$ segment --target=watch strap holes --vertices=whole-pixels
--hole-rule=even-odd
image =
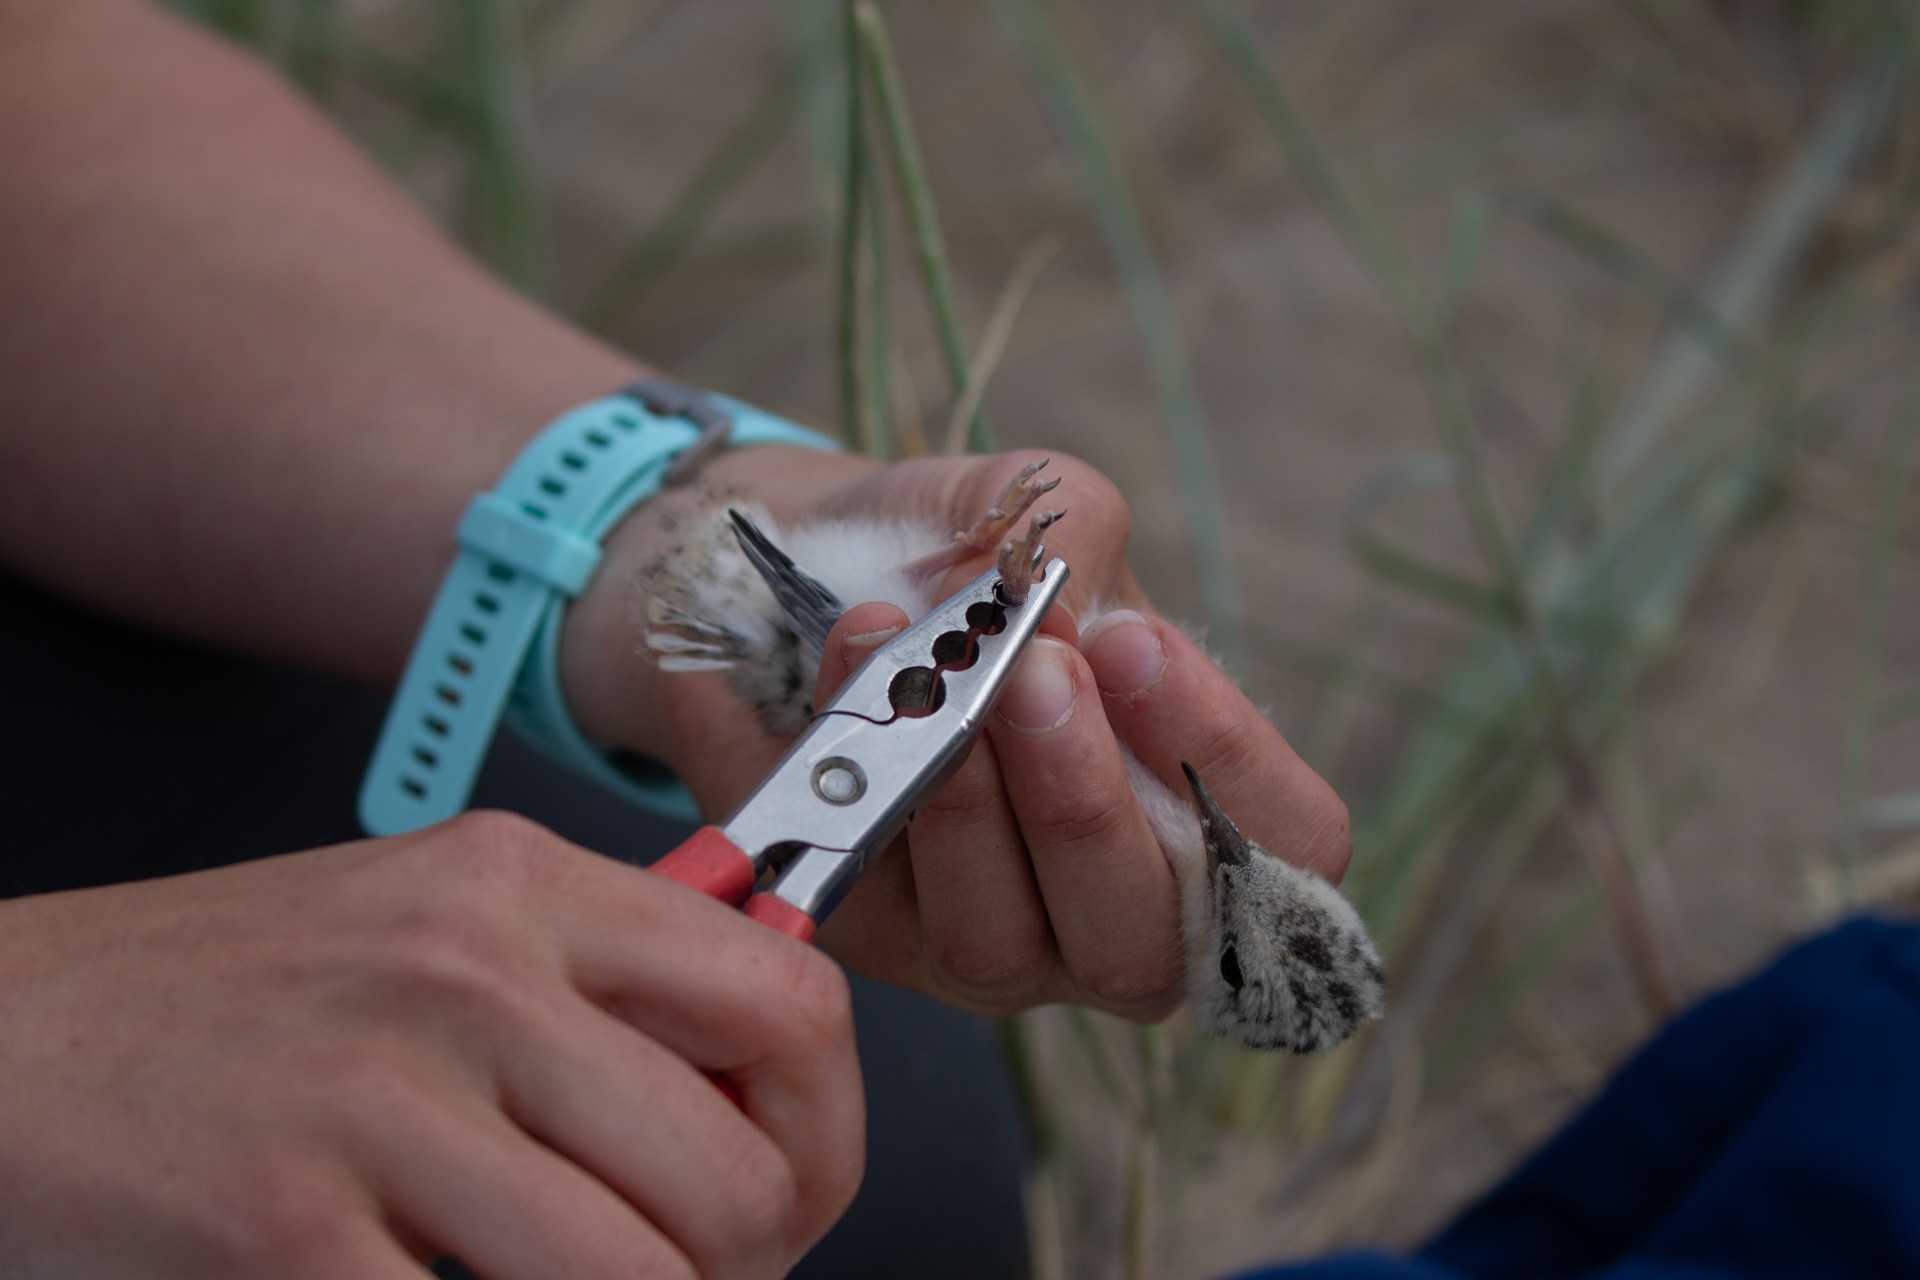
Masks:
[[[422,723],[433,735],[443,738],[448,737],[451,731],[451,725],[444,719],[434,714],[427,714],[422,717]]]
[[[637,430],[640,424],[632,415],[622,413],[612,415],[610,420],[619,428],[629,431]]]
[[[400,782],[401,789],[417,799],[424,799],[427,794],[427,789],[424,783],[410,777],[401,777]]]
[[[475,670],[472,660],[457,652],[449,655],[448,660],[448,665],[462,676],[471,676]]]
[[[613,443],[613,438],[605,433],[596,429],[590,429],[583,433],[587,442],[597,448],[604,449],[611,447]]]
[[[563,481],[551,476],[546,476],[539,479],[539,488],[550,496],[557,497],[564,495],[567,487]]]
[[[515,578],[515,571],[509,566],[495,562],[489,565],[486,571],[489,577],[496,581],[506,584],[512,583]]]
[[[414,758],[429,769],[437,769],[439,761],[438,754],[424,747],[416,745],[411,751]]]
[[[519,504],[524,513],[537,520],[545,520],[549,517],[545,508],[529,503],[524,503]]]
[[[585,470],[589,461],[583,456],[570,450],[563,452],[560,456],[561,463],[569,469],[577,472]]]
[[[448,684],[440,684],[435,686],[435,694],[443,702],[452,707],[457,707],[461,704],[462,698],[460,691]]]
[[[473,597],[473,602],[478,609],[487,614],[492,615],[497,614],[500,608],[500,603],[497,598],[486,592],[476,592]]]
[[[466,622],[459,625],[459,632],[461,636],[476,647],[486,644],[487,633],[484,629],[470,622]]]

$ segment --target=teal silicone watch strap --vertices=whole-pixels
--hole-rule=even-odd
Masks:
[[[503,710],[523,737],[556,759],[655,811],[696,821],[698,812],[684,788],[664,768],[639,758],[604,751],[585,739],[566,710],[559,683],[556,646],[565,602],[585,588],[600,560],[600,541],[635,505],[660,490],[669,463],[702,436],[685,412],[657,413],[635,395],[619,394],[581,405],[558,418],[527,445],[492,492],[476,496],[457,527],[459,550],[439,590],[392,702],[359,795],[359,817],[371,835],[399,834],[449,818],[464,808]],[[837,451],[836,441],[727,397],[708,396],[703,403],[730,418],[729,445],[784,443]]]

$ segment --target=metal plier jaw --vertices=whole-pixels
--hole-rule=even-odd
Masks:
[[[813,941],[816,924],[835,907],[870,861],[957,770],[1023,652],[1067,583],[1069,567],[1056,557],[1032,580],[1024,599],[1014,599],[997,568],[985,573],[876,651],[847,681],[724,826],[705,826],[650,868],[655,872],[737,907],[762,923],[803,941]],[[770,871],[774,882],[756,893]]]
[[[989,570],[876,651],[846,682],[720,832],[748,858],[756,876],[771,868],[778,874],[766,896],[818,922],[834,908],[870,862],[958,769],[1026,647],[1059,597],[1069,575],[1067,564],[1055,557],[1018,604],[1006,597],[998,570]]]

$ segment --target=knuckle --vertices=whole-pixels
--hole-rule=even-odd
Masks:
[[[378,935],[372,956],[379,968],[399,980],[430,986],[463,987],[492,972],[496,962],[495,931],[481,915],[460,902],[450,901],[417,903],[398,913]]]
[[[461,1009],[499,1025],[533,1017],[539,1004],[528,941],[509,916],[465,895],[451,893],[440,899],[426,897],[398,905],[357,938],[358,960],[376,1003],[389,1007],[448,1010]]]
[[[1152,1020],[1168,1011],[1178,1001],[1181,989],[1182,970],[1178,961],[1170,956],[1108,956],[1077,966],[1074,977],[1100,1007],[1133,1018]]]
[[[1030,1006],[1046,984],[1056,961],[1051,937],[1031,930],[979,928],[960,931],[953,937],[944,936],[930,945],[930,959],[948,987],[965,1003],[988,1016],[1003,1016]]]
[[[503,811],[479,810],[459,814],[440,828],[446,838],[435,842],[435,853],[443,859],[457,860],[465,879],[508,880],[518,888],[538,879],[551,870],[567,847],[542,826],[518,815]]]
[[[935,820],[944,828],[992,823],[1001,815],[1005,802],[1005,792],[997,766],[991,758],[984,758],[982,746],[987,741],[983,735],[961,767],[923,806],[922,816]]]
[[[638,1264],[630,1269],[622,1268],[626,1273],[640,1276],[647,1280],[702,1280],[700,1273],[693,1263],[677,1253],[669,1254],[656,1247],[648,1247],[638,1260]]]
[[[756,1140],[744,1143],[727,1166],[725,1184],[733,1221],[730,1235],[740,1253],[752,1256],[764,1252],[767,1242],[783,1240],[797,1208],[799,1188],[792,1166],[776,1146],[755,1134]]]
[[[1091,847],[1097,850],[1119,836],[1128,816],[1126,807],[1117,796],[1099,788],[1066,788],[1054,794],[1045,806],[1022,814],[1022,827],[1029,833],[1029,844],[1073,856]]]
[[[1256,768],[1256,745],[1248,724],[1238,716],[1221,710],[1205,717],[1191,729],[1195,736],[1192,741],[1183,745],[1183,753],[1210,789],[1232,791]]]
[[[235,1189],[215,1206],[206,1227],[212,1252],[235,1274],[285,1274],[311,1266],[313,1259],[328,1255],[343,1234],[347,1208],[310,1171],[279,1165],[258,1165],[244,1170],[235,1180]]]

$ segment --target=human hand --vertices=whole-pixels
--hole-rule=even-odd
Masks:
[[[1115,486],[1082,462],[1055,454],[1049,471],[1063,481],[1049,501],[1071,514],[1046,534],[1047,547],[1073,570],[1063,601],[1024,659],[987,731],[959,772],[872,868],[821,930],[821,943],[854,970],[990,1015],[1063,999],[1146,1019],[1164,1016],[1181,998],[1183,961],[1174,878],[1127,783],[1119,742],[1180,795],[1186,792],[1179,762],[1190,761],[1249,839],[1337,882],[1351,847],[1345,808],[1217,666],[1175,626],[1156,616],[1123,561],[1130,515]],[[667,542],[695,500],[684,492],[655,499],[609,541],[608,566],[573,610],[563,639],[563,673],[571,704],[589,733],[661,759],[681,777],[709,816],[724,817],[785,750],[715,674],[661,672],[636,656],[632,570]],[[765,447],[721,455],[702,480],[765,504],[778,521],[856,513],[929,516],[958,530],[971,525],[1033,453],[880,464],[858,457]],[[852,608],[829,636],[815,701],[818,706],[905,615],[890,605],[868,604]],[[985,553],[948,571],[942,592],[957,590],[991,563]],[[1090,622],[1082,636],[1069,613]]]
[[[863,1105],[843,977],[826,958],[686,888],[583,851],[516,817],[476,812],[408,836],[348,845],[176,878],[0,903],[0,1272],[34,1275],[423,1279],[425,1261],[450,1253],[493,1280],[646,1276],[779,1277],[851,1201],[863,1163]],[[700,1071],[722,1073],[740,1090],[744,1111],[729,1102]]]

